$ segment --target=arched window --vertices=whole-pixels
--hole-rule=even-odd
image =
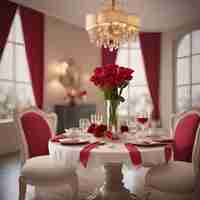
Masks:
[[[18,10],[15,17],[13,21],[9,35],[0,63],[0,118],[4,118],[10,116],[13,110],[16,106],[23,107],[35,104],[31,83],[28,64],[25,50],[25,46],[20,16]]]
[[[176,111],[179,112],[190,108],[193,106],[200,106],[200,30],[196,30],[185,35],[179,42],[177,47],[176,62],[176,82],[175,80],[176,88],[176,96],[175,100],[176,104]]]
[[[150,106],[151,108],[151,100],[148,87],[145,73],[144,68],[144,63],[139,40],[135,40],[137,41],[130,42],[125,44],[119,48],[116,63],[122,66],[129,67],[133,68],[135,72],[134,71],[134,76],[132,80],[130,82],[129,86],[124,90],[123,95],[126,99],[125,102],[120,104],[119,111],[120,116],[125,117],[130,117],[134,116],[137,112],[141,112],[144,111],[149,112],[148,107]]]

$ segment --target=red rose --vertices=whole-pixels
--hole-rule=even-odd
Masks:
[[[95,130],[97,126],[97,125],[93,123],[94,124],[91,124],[87,131],[89,133],[93,133],[94,135],[95,131]]]
[[[134,70],[116,65],[109,64],[102,67],[97,67],[94,71],[93,75],[92,75],[90,80],[94,83],[97,87],[111,89],[120,86],[128,81],[132,79],[132,74],[134,71]]]
[[[107,126],[102,124],[97,126],[96,126],[94,135],[97,137],[103,137],[106,130],[107,130]]]
[[[123,124],[120,128],[121,132],[123,133],[124,132],[128,132],[129,128],[128,130],[128,126],[124,125]]]
[[[87,91],[85,90],[81,91],[80,90],[79,96],[81,97],[87,95]]]

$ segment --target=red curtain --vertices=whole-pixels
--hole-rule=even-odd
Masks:
[[[2,1],[0,7],[0,61],[1,59],[5,45],[6,45],[7,40],[10,30],[12,23],[14,17],[16,12],[17,6],[16,4],[8,1]]]
[[[144,62],[145,70],[148,84],[150,92],[152,98],[153,106],[152,119],[158,121],[160,120],[160,101],[159,96],[160,96],[159,92],[160,78],[160,61],[161,41],[161,33],[140,33],[139,35]]]
[[[106,65],[107,64],[115,64],[116,59],[117,55],[117,49],[113,49],[113,51],[110,51],[109,48],[106,48],[102,47],[101,50],[102,62],[102,66]]]
[[[27,57],[32,81],[32,85],[35,98],[36,102],[36,105],[40,108],[42,108],[43,104],[43,92],[44,70],[44,15],[41,13],[33,10],[29,8],[26,8],[21,6],[20,9],[20,13],[22,21],[22,24],[24,35],[25,44]]]

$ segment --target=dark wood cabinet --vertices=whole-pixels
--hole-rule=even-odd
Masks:
[[[79,125],[79,119],[82,118],[87,118],[89,119],[91,114],[94,114],[96,111],[96,105],[94,104],[81,104],[79,105],[72,106],[68,105],[56,105],[55,107],[55,111],[58,117],[58,121],[57,130],[59,132],[63,132],[65,128],[78,127]]]

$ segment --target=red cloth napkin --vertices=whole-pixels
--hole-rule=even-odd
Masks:
[[[66,136],[62,134],[58,135],[53,136],[51,139],[50,138],[51,142],[59,142],[59,139],[63,139],[67,137]]]
[[[98,146],[99,142],[94,142],[96,143],[92,143],[88,145],[87,145],[80,151],[80,155],[79,159],[81,163],[82,163],[85,168],[87,167],[87,165],[89,158],[91,150],[97,146]]]
[[[137,147],[133,144],[129,143],[126,143],[125,146],[129,152],[130,157],[133,165],[140,165],[142,163],[141,154]]]
[[[119,138],[117,138],[113,137],[113,133],[111,131],[107,131],[106,133],[106,137],[112,140],[119,140]]]
[[[166,145],[164,150],[165,152],[165,159],[167,163],[168,163],[172,156],[172,145]]]

